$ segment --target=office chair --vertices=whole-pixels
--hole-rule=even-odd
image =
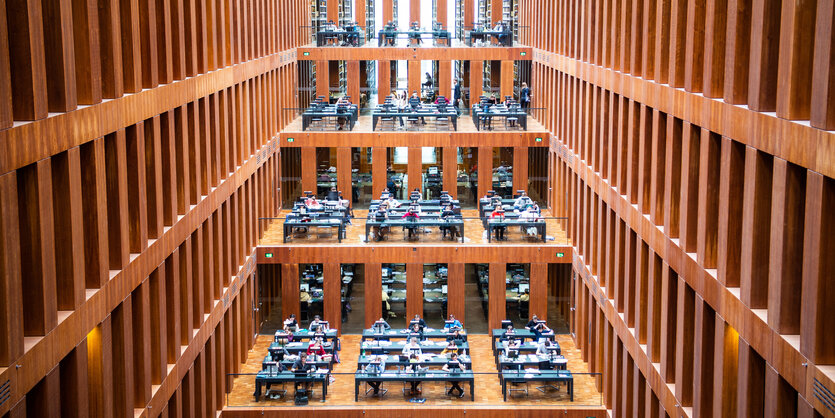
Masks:
[[[525,397],[529,395],[528,389],[528,385],[527,381],[522,383],[516,382],[511,382],[507,390],[508,395],[512,397],[514,392],[524,393]],[[516,373],[523,374],[522,365],[518,364],[516,369]]]

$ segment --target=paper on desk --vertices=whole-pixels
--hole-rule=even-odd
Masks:
[[[526,374],[532,374],[530,373],[539,374],[540,372],[540,370],[538,369],[532,368],[529,368],[525,369]]]

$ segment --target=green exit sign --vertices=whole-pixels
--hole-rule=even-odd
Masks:
[[[310,54],[310,52],[305,51],[304,53],[303,51],[303,56],[309,56]]]
[[[536,137],[535,140],[537,142],[542,142],[542,138],[540,137]]]
[[[265,253],[265,258],[271,258],[273,257],[273,253]]]
[[[288,137],[287,140],[288,143],[290,143],[294,142],[294,138],[290,137]]]
[[[556,256],[562,258],[560,257],[564,257],[564,253],[560,252],[556,253]]]
[[[527,54],[526,52],[522,51],[521,53],[520,51],[520,56],[526,56]]]

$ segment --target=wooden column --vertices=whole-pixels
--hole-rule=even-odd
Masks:
[[[416,315],[423,317],[423,264],[417,263],[410,263],[406,264],[407,283],[406,318],[407,323]]]
[[[530,263],[530,289],[529,316],[537,315],[539,318],[546,319],[547,315],[548,283],[549,279],[547,263]]]
[[[383,190],[386,186],[387,182],[387,155],[388,149],[385,147],[373,147],[372,150],[372,199],[378,199]]]
[[[408,95],[410,98],[413,92],[417,92],[420,97],[421,91],[421,87],[422,77],[420,67],[420,60],[408,60],[408,69],[407,73],[408,79]]]
[[[382,14],[383,22],[379,22],[381,27],[385,25],[388,22],[393,20],[393,0],[382,0],[382,9],[383,13]]]
[[[477,199],[485,196],[488,190],[492,189],[493,147],[478,147],[478,194]]]
[[[366,1],[362,0],[354,3],[355,7],[354,19],[358,25],[365,29],[366,25]]]
[[[503,102],[505,96],[513,96],[513,77],[514,61],[510,60],[502,60],[500,68],[500,98]]]
[[[447,0],[436,0],[437,14],[436,12],[437,17],[437,21],[440,22],[445,29],[448,27],[447,10],[448,12]]]
[[[502,8],[503,0],[491,0],[490,8],[491,6],[491,16],[493,25],[502,20]]]
[[[352,201],[352,174],[351,170],[352,166],[351,161],[351,147],[337,147],[337,186],[338,191],[342,192],[344,198],[348,200],[350,205]]]
[[[451,102],[453,102],[452,81],[452,69],[450,60],[440,60],[438,66],[438,72],[439,70],[438,79],[439,95],[447,98]]]
[[[482,95],[483,73],[484,60],[470,60],[470,67],[469,100],[468,106],[472,106],[473,103],[477,102],[479,97]]]
[[[7,366],[19,357],[24,350],[22,282],[20,259],[17,177],[16,172],[12,172],[0,176],[0,278],[0,333],[5,336],[0,342],[0,365]]]
[[[475,0],[461,0],[465,3],[464,9],[465,7],[464,14],[464,27],[472,27],[475,20]]]
[[[316,147],[301,147],[301,179],[302,191],[309,191],[316,193],[317,189],[316,176]]]
[[[347,93],[350,97],[351,103],[359,105],[360,101],[360,62],[355,60],[347,61]]]
[[[382,264],[378,263],[366,263],[364,266],[364,288],[365,308],[364,328],[370,328],[374,322],[382,316],[382,296],[381,273]]]
[[[528,147],[514,147],[513,166],[513,190],[514,194],[518,190],[523,190],[528,191],[529,177],[528,173],[529,161],[528,155],[529,157]]]
[[[420,21],[420,0],[409,0],[409,23],[417,21]],[[422,27],[427,22],[420,22]]]
[[[502,320],[506,319],[506,263],[490,263],[489,266],[488,319],[488,333],[492,336],[492,330],[500,328]]]
[[[835,128],[835,79],[832,75],[835,67],[831,64],[835,58],[835,31],[832,24],[835,8],[828,1],[818,1],[818,6],[815,38],[816,36],[812,80],[812,100],[810,118],[811,126],[821,129],[831,130]]]
[[[329,96],[329,77],[330,73],[329,66],[329,61],[325,60],[320,60],[315,62],[316,64],[316,96],[323,96],[327,99]],[[330,0],[334,2],[337,0]]]
[[[341,331],[341,310],[342,306],[341,295],[341,275],[339,263],[325,263],[323,267],[323,310],[324,320],[328,321],[331,327]]]
[[[288,318],[291,314],[295,314],[298,322],[300,321],[299,282],[299,268],[298,264],[281,264],[281,282],[282,314],[282,319]]]
[[[326,0],[327,20],[335,22],[338,24],[338,12],[339,0]]]
[[[448,314],[454,316],[466,326],[465,319],[465,300],[466,296],[465,291],[465,263],[450,263],[448,266],[447,294],[448,302]]]
[[[408,198],[411,191],[417,188],[422,191],[422,147],[408,147],[408,162],[407,169],[408,181],[405,195],[404,198]]]
[[[457,197],[457,154],[458,148],[453,146],[443,147],[442,155],[443,157],[442,177],[443,175],[443,190],[448,191],[453,198]]]
[[[391,94],[391,76],[390,65],[391,61],[387,60],[379,60],[377,65],[378,83],[377,81],[378,89],[378,103],[383,103],[386,97]]]

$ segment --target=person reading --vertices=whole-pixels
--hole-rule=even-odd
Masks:
[[[448,356],[452,354],[457,354],[458,352],[458,347],[453,340],[450,340],[447,346],[441,351],[441,355],[444,356]]]
[[[463,328],[463,326],[461,322],[454,317],[454,315],[450,314],[449,319],[445,324],[444,328],[447,329],[459,329]]]
[[[424,320],[421,318],[419,314],[416,314],[412,320],[409,322],[417,322],[421,329],[425,328],[426,324]]]
[[[463,343],[464,339],[463,335],[461,334],[460,330],[456,329],[453,333],[447,336],[447,341],[457,344]]]
[[[364,372],[370,375],[379,375],[383,373],[385,369],[385,361],[384,356],[377,356],[372,359],[370,363],[365,366]],[[367,381],[368,385],[372,387],[373,391],[373,395],[380,395],[380,393],[382,381]],[[387,391],[383,388],[383,395]]]
[[[539,322],[538,316],[534,314],[524,328],[531,331]]]
[[[315,369],[315,366],[307,361],[307,357],[306,353],[301,353],[298,359],[292,364],[291,370],[295,373],[296,377],[302,377],[307,376],[313,373]],[[306,392],[308,391],[310,386],[312,383],[309,381],[302,382],[297,382],[295,389],[298,395],[300,387]]]
[[[418,355],[422,354],[422,350],[418,342],[417,338],[412,337],[407,344],[403,347],[402,352],[403,355]]]
[[[417,324],[416,323],[412,323],[409,328],[409,333],[410,337],[419,338],[417,339],[421,341],[425,340],[423,333],[423,329]]]
[[[374,323],[372,328],[375,332],[380,333],[381,333],[392,328],[391,327],[382,317]]]
[[[285,320],[283,324],[283,330],[289,333],[294,331],[298,328],[298,324],[296,320],[295,314],[291,314],[288,319]]]
[[[307,349],[306,353],[309,357],[309,355],[324,356],[326,353],[321,338],[315,338],[309,345]]]
[[[374,221],[379,222],[386,222],[388,219],[388,215],[385,209],[385,205],[380,205],[377,210],[374,214]],[[383,240],[388,229],[388,226],[374,226],[374,232],[375,240],[379,241]]]
[[[451,374],[466,371],[466,367],[458,358],[458,354],[452,354],[449,362],[442,367],[442,371],[443,370]],[[460,387],[460,382],[456,381],[451,381],[449,382],[452,386],[447,393],[448,395],[453,396],[458,396],[460,398],[464,396],[464,390]],[[454,392],[458,391],[457,395]]]
[[[415,222],[419,219],[419,215],[417,211],[416,211],[414,207],[410,207],[408,210],[401,218],[408,221]],[[413,226],[403,226],[408,232],[408,238],[413,238],[415,234],[417,227],[412,225]]]
[[[419,363],[417,355],[413,352],[409,357],[409,364],[406,368],[406,372],[413,373],[417,373],[423,371]],[[420,384],[421,382],[417,380],[409,381],[410,385],[410,395],[421,394]]]
[[[499,207],[495,208],[490,217],[490,221],[502,223],[505,221],[505,214],[504,209],[502,209],[500,205]],[[502,241],[505,239],[505,232],[507,227],[501,224],[494,227],[496,238],[497,240]]]

